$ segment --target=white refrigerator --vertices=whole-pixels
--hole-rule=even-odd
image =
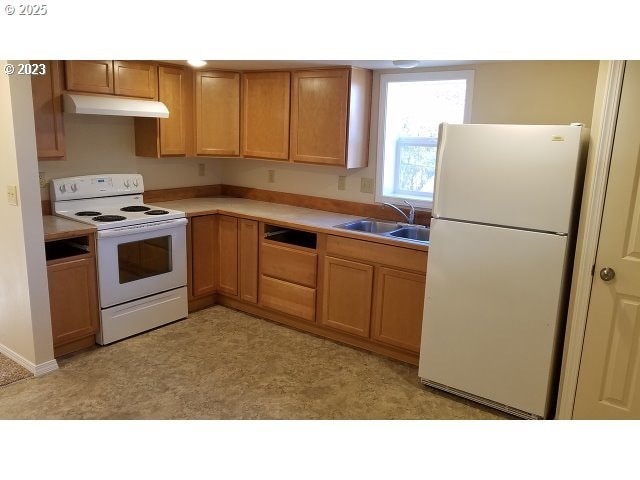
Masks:
[[[564,334],[568,285],[573,258],[573,245],[582,188],[588,131],[582,126],[441,124],[438,145],[419,368],[419,375],[423,383],[526,418],[548,418],[555,402],[560,344]]]

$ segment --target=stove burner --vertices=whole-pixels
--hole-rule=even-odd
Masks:
[[[77,216],[96,216],[101,215],[101,212],[93,211],[81,211],[74,214]]]
[[[145,212],[146,215],[161,215],[168,214],[169,212],[165,210],[150,210]]]
[[[140,212],[152,210],[150,208],[145,206],[139,205],[133,205],[131,206],[127,206],[120,209],[121,211],[130,212]]]
[[[101,215],[93,218],[91,219],[95,221],[106,222],[112,222],[117,221],[126,220],[126,216],[114,215]]]

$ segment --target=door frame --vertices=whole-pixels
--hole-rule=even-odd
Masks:
[[[583,344],[584,340],[593,276],[601,225],[610,164],[625,67],[626,61],[616,60],[600,62],[594,102],[588,158],[577,243],[576,253],[570,298],[559,391],[556,419],[572,419]]]

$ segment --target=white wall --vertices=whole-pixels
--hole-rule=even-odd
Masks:
[[[0,236],[0,325],[0,350],[34,371],[37,366],[53,361],[53,352],[46,269],[43,228],[38,183],[33,114],[30,80],[27,76],[14,76],[0,75],[0,178],[0,186],[2,193],[0,200],[0,216],[3,230]],[[9,205],[6,198],[6,185],[14,185],[18,187],[19,206]],[[6,62],[0,63],[0,71]]]
[[[109,173],[139,173],[143,175],[146,190],[216,184],[221,183],[220,178],[221,167],[216,159],[203,158],[189,159],[181,157],[153,158],[136,157],[133,117],[124,117],[89,115],[64,114],[64,122],[66,149],[66,157],[61,160],[43,160],[37,163],[39,171],[44,173],[47,180],[68,176]],[[205,164],[205,176],[198,176],[198,166],[201,162]],[[48,188],[41,192],[43,200],[49,198]]]

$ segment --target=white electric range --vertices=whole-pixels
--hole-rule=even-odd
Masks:
[[[144,184],[140,174],[106,174],[55,179],[51,181],[52,210],[55,215],[95,226],[97,230],[97,262],[100,311],[100,330],[96,338],[97,343],[104,345],[185,317],[188,313],[187,292],[186,216],[184,212],[148,205],[143,200]]]

